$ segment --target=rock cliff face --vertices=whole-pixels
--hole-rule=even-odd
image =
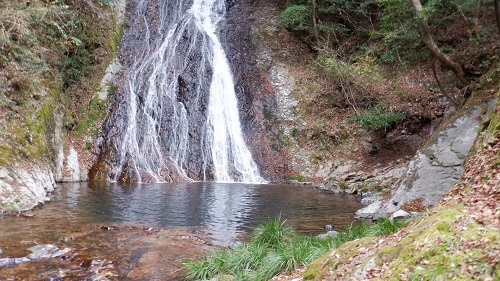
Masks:
[[[453,117],[448,119],[446,124],[436,130],[424,147],[420,149],[409,164],[405,173],[399,180],[400,184],[391,197],[384,203],[377,201],[371,205],[357,212],[358,217],[370,219],[380,217],[384,217],[402,208],[412,212],[410,205],[416,202],[424,207],[435,206],[443,197],[458,181],[464,170],[464,164],[479,133],[482,121],[488,116],[496,102],[496,97],[488,96],[477,101],[471,101]]]
[[[318,118],[307,119],[301,114],[311,109],[316,100],[309,100],[308,93],[322,87],[321,78],[307,75],[313,52],[298,38],[277,27],[277,18],[285,5],[285,1],[243,0],[226,1],[226,19],[219,24],[218,35],[227,55],[234,77],[239,108],[245,138],[264,178],[270,181],[282,182],[286,179],[321,182],[328,177],[326,187],[343,192],[364,193],[363,189],[392,185],[405,168],[407,159],[402,158],[390,163],[372,161],[379,156],[367,156],[362,145],[357,142],[363,133],[346,127],[345,120],[339,123],[339,131],[329,132],[324,125],[339,120],[330,120],[325,112],[308,114]],[[27,209],[46,199],[46,194],[53,189],[56,181],[78,181],[87,179],[87,170],[81,145],[67,144],[66,130],[75,124],[68,124],[67,117],[56,104],[64,104],[58,100],[60,89],[48,89],[49,94],[33,94],[34,111],[27,115],[30,122],[13,123],[20,128],[9,135],[0,132],[0,185],[0,211]],[[475,118],[485,113],[483,107],[471,105],[466,117],[457,117],[412,160],[404,178],[397,183],[400,188],[385,205],[380,202],[376,212],[391,213],[406,203],[422,199],[423,205],[433,205],[456,182],[472,141],[477,133],[480,120]],[[93,180],[108,180],[114,165],[118,162],[117,147],[128,121],[123,112],[128,102],[123,93],[127,83],[127,74],[136,56],[151,42],[145,36],[146,31],[161,37],[158,20],[160,11],[155,1],[129,1],[128,13],[124,39],[117,59],[110,65],[95,97],[99,105],[106,104],[107,92],[112,93],[116,85],[122,85],[110,98],[112,104],[100,134],[95,139],[94,153],[96,157],[90,176]],[[177,77],[179,101],[190,105],[189,118],[202,125],[206,120],[207,85],[195,82],[201,54],[192,54],[187,71]],[[186,156],[186,170],[189,177],[198,180],[202,178],[202,155],[200,127],[194,126],[189,129],[188,146],[192,148]],[[29,148],[14,160],[5,162],[3,158],[12,160],[8,147],[25,146]],[[117,7],[115,21],[124,16],[125,0],[115,1]],[[170,121],[164,121],[165,139],[171,136]],[[12,126],[5,117],[0,124],[3,132]],[[136,175],[126,172],[118,176],[130,182]],[[165,175],[173,180],[186,180],[166,170]],[[186,34],[180,49],[189,46],[190,35]],[[409,151],[418,146],[427,136],[420,136]],[[195,98],[191,97],[198,86],[203,94]],[[90,136],[76,141],[93,143]],[[0,100],[0,108],[10,108]],[[339,106],[327,110],[345,110]],[[178,1],[167,1],[168,5],[174,5]],[[370,161],[357,161],[364,156]],[[436,186],[445,187],[437,191]],[[398,148],[399,142],[392,146]],[[171,11],[168,6],[164,11]]]
[[[262,28],[267,24],[266,20],[268,16],[276,17],[275,13],[278,3],[263,3],[257,0],[242,0],[238,1],[229,1],[227,19],[221,26],[220,31],[221,40],[228,57],[235,82],[237,95],[239,100],[240,114],[247,144],[250,146],[253,155],[260,168],[263,177],[270,181],[282,182],[290,170],[289,165],[290,159],[286,148],[283,144],[280,124],[282,120],[278,117],[279,106],[278,95],[272,81],[271,72],[272,58],[269,54],[267,43],[262,40]]]
[[[0,167],[0,210],[4,212],[13,212],[30,209],[49,200],[48,193],[52,192],[56,186],[51,165],[47,164],[46,165],[33,163],[27,164],[27,163],[20,167],[13,166],[7,167]]]
[[[47,194],[53,191],[56,186],[55,182],[63,167],[62,116],[50,89],[46,89],[44,94],[39,101],[32,104],[34,108],[39,108],[32,112],[26,111],[23,117],[15,123],[6,119],[2,119],[0,126],[4,128],[2,134],[2,142],[9,144],[10,158],[0,164],[0,212],[13,212],[30,209],[48,200]],[[10,126],[18,126],[16,131]],[[20,158],[16,153],[20,153],[24,156]]]
[[[94,52],[94,56],[106,55],[102,57],[93,57],[92,66],[87,67],[100,70],[90,75],[79,69],[81,77],[75,78],[80,84],[70,89],[71,85],[62,82],[64,74],[57,66],[57,60],[68,59],[69,53],[58,53],[57,44],[69,44],[67,38],[50,38],[49,42],[44,41],[46,33],[50,33],[50,29],[44,28],[39,31],[36,23],[32,23],[28,26],[33,30],[15,28],[3,33],[0,39],[2,46],[5,58],[15,70],[1,68],[0,81],[11,83],[12,75],[21,73],[34,76],[22,78],[29,80],[30,88],[23,88],[27,82],[23,80],[17,82],[17,87],[8,86],[0,91],[0,163],[0,213],[28,210],[48,200],[48,196],[56,187],[56,182],[85,180],[87,172],[79,154],[82,150],[76,150],[72,147],[78,143],[78,147],[82,147],[85,134],[77,141],[68,141],[71,135],[67,131],[88,123],[83,122],[78,123],[72,118],[82,118],[76,114],[81,110],[88,111],[88,102],[97,86],[92,83],[99,80],[101,67],[109,64],[108,45],[85,45],[89,42],[80,42],[87,51]],[[104,6],[94,7],[88,3],[76,3],[77,6],[63,7],[56,3],[13,1],[0,4],[0,8],[13,14],[24,25],[41,13],[47,17],[41,20],[54,16],[58,20],[64,21],[71,17],[82,19],[95,17],[92,23],[92,34],[97,37],[109,37],[113,26],[118,27],[125,0],[114,1],[113,6]],[[41,46],[44,51],[36,54],[36,62],[41,65],[26,68],[26,64],[12,59],[9,50],[12,46],[22,48],[27,39],[32,40],[30,49],[35,50]],[[37,68],[43,66],[50,70],[51,75],[37,76]],[[21,40],[10,41],[12,36],[18,36]],[[0,18],[1,23],[5,23],[4,12]],[[32,53],[24,53],[27,61]],[[85,32],[87,26],[78,31]],[[85,36],[80,33],[73,36]],[[55,48],[50,49],[46,44]],[[86,115],[83,119],[89,120]]]
[[[210,82],[213,71],[207,60],[207,54],[196,51],[205,40],[205,35],[201,34],[193,27],[182,24],[178,28],[185,28],[184,32],[172,48],[176,48],[176,53],[188,53],[186,60],[173,59],[165,78],[156,75],[152,64],[144,68],[137,67],[147,63],[147,52],[165,52],[164,56],[169,57],[168,50],[161,49],[160,45],[168,28],[178,20],[173,13],[171,20],[161,11],[185,11],[179,14],[185,14],[189,6],[179,5],[177,1],[165,1],[158,5],[155,1],[145,2],[131,1],[128,8],[129,18],[119,56],[124,69],[120,75],[118,91],[103,128],[96,150],[97,160],[93,166],[90,175],[93,180],[117,180],[121,182],[133,182],[139,179],[143,182],[159,180],[148,176],[147,172],[135,168],[134,155],[123,155],[120,147],[127,132],[127,112],[131,102],[127,96],[130,82],[140,70],[141,77],[151,75],[152,79],[164,79],[166,87],[149,85],[148,81],[143,81],[143,88],[138,93],[138,106],[146,108],[146,92],[154,89],[165,93],[160,99],[165,101],[152,113],[162,115],[161,126],[148,133],[144,128],[138,128],[139,134],[158,134],[158,150],[166,164],[159,174],[162,180],[171,181],[188,180],[186,176],[194,180],[212,179],[213,175],[205,174],[206,158],[203,145],[209,99]],[[279,132],[271,119],[266,119],[266,112],[273,112],[277,106],[273,91],[269,86],[269,81],[256,63],[258,55],[252,35],[254,25],[253,20],[257,17],[253,1],[245,1],[229,2],[225,19],[218,26],[218,36],[227,54],[234,80],[240,115],[246,142],[249,145],[264,178],[273,181],[280,181],[286,169],[285,155],[279,139]],[[177,136],[186,127],[188,131],[181,147],[177,143]],[[182,167],[186,174],[179,173],[178,167]],[[185,116],[179,115],[182,110],[186,110]],[[187,122],[178,122],[185,117]]]

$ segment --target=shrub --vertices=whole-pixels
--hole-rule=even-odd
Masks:
[[[303,5],[293,5],[288,7],[279,15],[278,20],[278,26],[285,28],[289,31],[304,31],[309,29],[310,25],[309,26],[310,16],[310,10],[309,6]]]
[[[362,127],[369,130],[379,130],[383,129],[385,130],[391,126],[395,123],[404,120],[407,116],[407,114],[394,112],[385,112],[385,106],[383,103],[379,103],[367,111],[359,115],[349,118],[347,122],[354,123],[358,123]]]

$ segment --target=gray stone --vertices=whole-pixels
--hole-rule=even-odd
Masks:
[[[347,175],[344,175],[356,167],[355,166],[353,162],[347,161],[349,162],[347,162],[336,167],[336,168],[329,176],[327,180],[327,181],[332,180],[345,180],[346,176]]]
[[[9,177],[8,172],[6,169],[0,169],[0,179],[7,179]]]
[[[398,210],[390,216],[391,221],[392,220],[395,219],[402,219],[411,217],[411,214],[403,210]]]
[[[0,258],[0,268],[7,266],[18,264],[30,261],[28,258],[24,257],[20,258]]]
[[[0,173],[7,174],[8,176],[0,181],[0,212],[17,212],[30,209],[48,200],[47,194],[53,191],[56,186],[53,173],[49,165],[37,163],[24,163],[22,168],[21,166],[0,167]]]
[[[289,75],[288,69],[284,66],[280,64],[272,66],[270,72],[271,83],[275,87],[276,91],[276,99],[278,107],[278,116],[283,120],[293,121],[296,120],[297,116],[295,113],[295,108],[298,104],[298,101],[293,97],[292,93],[295,87],[295,82],[293,77]]]
[[[399,187],[390,199],[382,206],[375,217],[383,216],[398,211],[403,204],[422,197],[424,206],[431,206],[437,204],[441,199],[458,181],[459,177],[464,170],[463,164],[479,132],[481,122],[487,114],[483,114],[484,107],[484,103],[478,103],[465,108],[466,112],[452,120],[435,134],[431,138],[427,145],[419,151],[409,164],[406,172],[401,179]],[[495,103],[496,99],[493,99],[487,102],[489,113]]]
[[[110,279],[106,278],[106,275],[105,274],[101,274],[97,273],[99,274],[95,274],[91,276],[88,280],[91,281],[95,281],[108,280]]]
[[[0,268],[21,263],[27,262],[44,258],[53,258],[58,257],[70,252],[70,249],[68,248],[62,250],[51,244],[46,244],[42,245],[38,245],[28,248],[32,253],[24,257],[18,258],[0,258]]]
[[[63,181],[68,182],[76,182],[81,180],[81,174],[79,160],[77,151],[72,147],[70,147],[68,156],[67,156],[65,169],[66,173],[66,175],[63,179]]]
[[[372,269],[377,267],[377,265],[374,258],[372,258],[366,263],[364,267],[357,267],[353,277],[356,280],[367,280],[368,271],[369,273]]]
[[[329,237],[337,236],[339,233],[339,232],[332,230],[325,233],[324,233],[317,235],[317,238],[321,239],[325,239]]]
[[[355,213],[357,218],[366,219],[372,219],[376,216],[375,215],[379,210],[382,205],[382,202],[378,200],[368,206],[359,210]]]

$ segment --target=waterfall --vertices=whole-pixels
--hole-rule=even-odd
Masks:
[[[133,29],[138,33],[131,37],[136,47],[132,49],[133,61],[126,77],[127,84],[123,91],[126,97],[121,105],[126,125],[117,144],[117,153],[111,173],[111,181],[161,182],[165,181],[202,180],[212,180],[222,182],[244,182],[261,183],[266,181],[259,175],[258,168],[244,140],[240,119],[235,87],[228,61],[217,35],[217,25],[224,18],[225,10],[224,0],[194,0],[191,7],[186,7],[186,1],[178,0],[149,1],[143,0],[137,4]]]

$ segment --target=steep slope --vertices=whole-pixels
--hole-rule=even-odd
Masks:
[[[406,228],[392,236],[381,238],[366,238],[348,243],[332,251],[310,265],[304,275],[303,280],[452,280],[498,280],[500,276],[498,265],[500,261],[500,165],[500,101],[496,106],[491,115],[483,125],[482,135],[476,143],[475,148],[476,154],[467,161],[466,168],[460,180],[438,205],[418,217]],[[493,90],[498,94],[498,79],[499,69],[489,75],[493,83],[486,86],[485,92]]]
[[[79,167],[75,149],[70,149],[68,143],[82,151],[89,153],[90,143],[99,119],[98,115],[105,111],[105,101],[95,98],[103,72],[113,56],[113,37],[118,27],[115,21],[116,15],[107,0],[61,1],[36,0],[32,1],[13,0],[0,2],[0,197],[0,212],[9,212],[29,209],[47,200],[47,196],[55,187],[55,181],[72,180],[82,180],[80,174],[72,176]]]

